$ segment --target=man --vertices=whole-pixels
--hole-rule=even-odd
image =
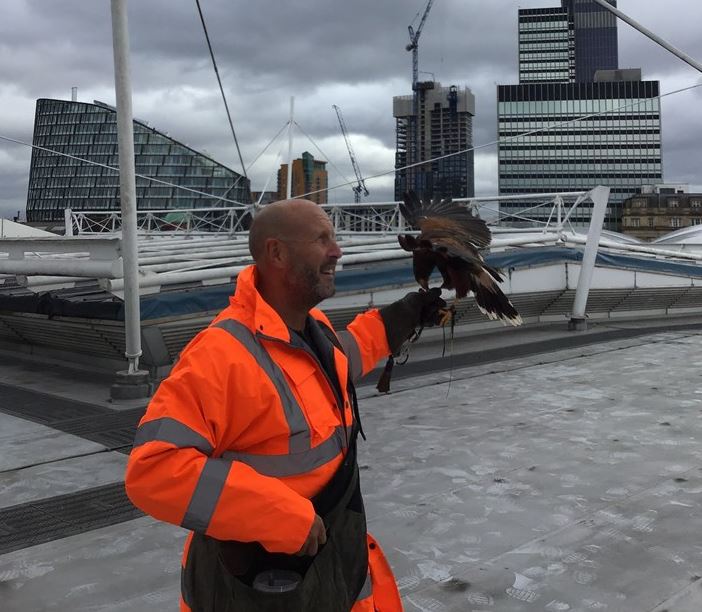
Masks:
[[[335,293],[335,266],[341,255],[328,215],[310,200],[292,200],[270,204],[254,218],[248,241],[255,264],[240,273],[231,303],[184,349],[170,376],[160,385],[139,425],[127,468],[126,490],[133,503],[155,517],[191,529],[182,559],[181,611],[244,611],[395,612],[403,609],[392,573],[377,543],[367,534],[356,459],[356,438],[361,426],[352,381],[371,370],[379,359],[396,350],[418,324],[434,324],[444,303],[436,292],[413,293],[386,308],[362,313],[337,337],[324,314],[313,307]]]

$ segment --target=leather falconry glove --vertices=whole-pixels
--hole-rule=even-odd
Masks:
[[[393,354],[397,353],[403,344],[418,327],[430,327],[438,325],[441,319],[441,310],[446,308],[447,304],[441,297],[441,289],[437,287],[427,291],[423,290],[409,293],[399,300],[387,306],[380,308],[379,312],[383,320],[390,349]]]

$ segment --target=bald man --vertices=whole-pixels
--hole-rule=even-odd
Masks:
[[[342,255],[330,219],[316,203],[297,199],[270,204],[255,217],[249,233],[249,245],[255,264],[240,272],[232,302],[183,351],[170,376],[160,385],[139,425],[126,473],[126,491],[134,503],[152,516],[190,529],[183,556],[181,584],[181,611],[292,612],[298,611],[343,612],[400,611],[402,606],[391,570],[377,542],[367,531],[357,463],[357,436],[362,430],[353,382],[374,368],[378,360],[395,351],[419,324],[436,324],[443,301],[436,293],[414,293],[380,310],[373,309],[357,316],[347,329],[337,334],[324,314],[314,307],[335,292],[335,267]]]

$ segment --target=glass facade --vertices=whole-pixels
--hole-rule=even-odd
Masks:
[[[544,8],[540,9],[519,9],[519,83],[536,82],[562,82],[573,81],[575,72],[574,47],[574,34],[570,24],[568,10],[559,8]]]
[[[519,82],[593,82],[596,70],[615,70],[618,66],[617,17],[592,0],[562,0],[562,6],[519,10]],[[616,0],[609,0],[610,4],[616,7]]]
[[[609,81],[585,83],[550,83],[498,86],[499,174],[500,194],[541,193],[586,190],[602,184],[611,188],[610,205],[606,219],[608,229],[619,229],[623,201],[638,190],[642,184],[662,182],[661,129],[659,83],[652,81]],[[515,214],[532,204],[526,202],[502,202],[501,212]],[[589,216],[586,210],[578,221],[587,223]],[[536,130],[544,130],[532,135],[519,135]],[[568,125],[554,125],[571,121]],[[542,213],[549,215],[550,208]]]
[[[611,192],[606,224],[609,229],[619,229],[623,200],[638,190],[642,183],[656,183],[662,180],[660,103],[658,97],[659,82],[641,81],[640,70],[618,70],[617,17],[592,0],[562,0],[560,7],[519,9],[519,85],[498,86],[499,194],[544,193],[587,190],[598,185],[610,186]],[[533,201],[501,202],[502,212],[516,214],[533,206]],[[546,219],[550,213],[550,205],[542,210],[531,210],[528,216]],[[589,223],[589,210],[584,208],[575,222]],[[519,136],[534,131],[539,132],[529,136]],[[617,0],[608,0],[615,8]]]
[[[562,0],[563,7],[567,9],[574,33],[575,81],[580,82],[593,81],[596,70],[613,70],[618,68],[617,19],[615,15],[591,0]],[[617,6],[616,0],[608,0],[610,5]]]
[[[27,220],[37,222],[59,222],[64,220],[64,209],[107,211],[120,209],[119,172],[35,148],[32,153],[27,204]],[[243,203],[251,202],[249,181],[236,172],[139,121],[134,121],[134,137],[136,172],[141,175]],[[61,100],[37,99],[33,144],[55,151],[117,168],[119,164],[117,142],[116,112],[113,107],[97,102],[93,104]],[[216,199],[138,177],[136,183],[138,209],[158,210],[211,207],[223,204]]]
[[[393,113],[396,119],[396,169],[410,165],[415,158],[419,161],[431,159],[435,160],[424,165],[404,170],[396,170],[395,181],[395,198],[399,201],[406,190],[413,189],[424,197],[448,197],[463,198],[474,196],[474,156],[472,151],[442,159],[438,158],[471,148],[473,144],[473,130],[472,119],[475,114],[475,99],[469,88],[441,87],[440,83],[428,82],[418,84],[418,117],[413,113],[413,96],[400,96],[393,99]],[[418,141],[414,143],[414,121],[418,121],[416,132]]]

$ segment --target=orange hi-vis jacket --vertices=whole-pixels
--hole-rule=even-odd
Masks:
[[[334,348],[334,362],[343,397],[338,399],[323,369],[309,353],[292,346],[289,329],[274,309],[264,301],[255,287],[256,267],[251,265],[239,274],[235,293],[228,306],[184,350],[168,378],[161,383],[138,427],[125,478],[127,494],[136,506],[158,519],[222,540],[260,543],[268,552],[293,554],[300,550],[309,533],[315,513],[310,499],[323,489],[342,461],[354,416],[347,390],[348,375],[355,379],[370,371],[381,358],[389,353],[384,324],[376,309],[357,316],[338,336],[344,352]],[[394,612],[403,610],[390,567],[375,540],[368,535],[369,577],[352,612]],[[322,312],[314,308],[309,314],[318,321],[332,327]],[[191,535],[187,541],[182,561],[185,566]],[[341,421],[339,403],[343,404],[345,419]],[[181,598],[181,610],[191,610]]]

